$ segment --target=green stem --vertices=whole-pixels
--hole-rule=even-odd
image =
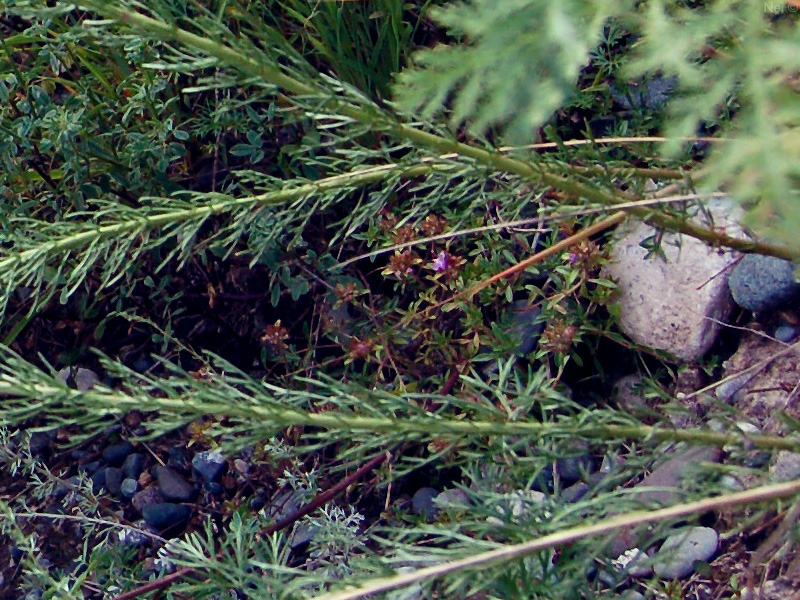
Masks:
[[[703,445],[720,446],[732,445],[768,449],[800,450],[800,439],[767,435],[750,435],[721,433],[708,430],[689,430],[643,425],[623,425],[588,423],[573,424],[520,421],[477,421],[448,419],[432,414],[422,417],[391,418],[387,417],[370,417],[332,411],[316,413],[267,403],[257,404],[257,399],[235,399],[224,393],[225,399],[199,398],[202,394],[196,392],[157,398],[146,393],[132,395],[114,391],[96,391],[82,392],[51,384],[21,384],[15,376],[1,375],[0,380],[0,394],[6,397],[6,404],[12,397],[29,401],[17,411],[7,406],[0,424],[9,425],[15,412],[18,418],[28,418],[31,413],[56,415],[61,405],[72,414],[82,408],[91,414],[120,415],[133,409],[166,411],[191,417],[204,415],[234,418],[255,423],[266,423],[277,429],[293,426],[307,426],[332,431],[343,431],[381,434],[402,432],[412,437],[448,436],[469,437],[504,436],[524,436],[535,440],[545,437],[594,439],[598,440],[623,439],[686,442]]]
[[[266,206],[283,204],[304,197],[343,187],[360,187],[383,180],[394,174],[411,178],[430,173],[435,170],[448,167],[433,163],[409,167],[401,165],[387,165],[339,175],[291,188],[240,199],[228,199],[189,209],[173,211],[153,216],[142,216],[109,225],[98,226],[63,238],[44,243],[35,248],[12,254],[0,260],[0,272],[16,264],[34,259],[43,252],[49,255],[57,255],[63,252],[83,247],[98,239],[115,238],[137,231],[161,228],[174,223],[204,218],[233,211],[237,208],[253,205]]]
[[[634,198],[610,194],[547,171],[542,167],[508,157],[496,151],[490,151],[440,136],[399,122],[376,107],[362,108],[336,98],[330,98],[329,105],[339,114],[383,130],[393,136],[407,139],[443,154],[455,153],[500,171],[514,174],[527,179],[538,179],[547,185],[579,197],[610,206],[628,202]],[[163,40],[172,40],[201,51],[249,75],[258,77],[291,94],[305,96],[331,96],[328,91],[320,87],[307,84],[285,74],[277,67],[257,61],[226,45],[192,33],[156,19],[123,8],[117,5],[103,3],[96,0],[86,0],[82,3],[101,14],[131,27],[150,32]],[[792,260],[800,260],[800,255],[785,246],[741,239],[708,229],[684,220],[656,214],[647,209],[630,207],[625,209],[628,214],[641,218],[658,227],[680,232],[712,244],[747,252],[755,252]]]

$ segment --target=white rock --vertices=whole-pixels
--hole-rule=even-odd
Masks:
[[[603,276],[614,280],[619,288],[620,325],[624,333],[637,343],[668,352],[680,359],[690,361],[697,359],[711,348],[721,327],[717,321],[724,321],[733,307],[733,301],[728,287],[729,267],[737,257],[736,253],[714,248],[694,238],[670,233],[664,235],[661,247],[667,260],[655,256],[646,259],[647,251],[639,243],[656,234],[655,229],[641,222],[636,222],[621,229],[621,236],[614,242],[611,259],[603,271]],[[725,213],[730,211],[726,204],[715,203],[709,209],[715,216],[714,228],[730,235],[742,236],[741,229],[731,220],[725,218]]]

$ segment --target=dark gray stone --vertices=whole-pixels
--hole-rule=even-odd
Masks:
[[[63,498],[80,484],[80,478],[77,476],[73,476],[65,480],[65,483],[58,483],[54,488],[52,494],[56,500],[61,500]]]
[[[561,500],[566,503],[573,503],[577,502],[584,497],[589,490],[590,489],[588,484],[584,482],[578,482],[563,490],[561,494]]]
[[[705,527],[694,527],[669,536],[654,557],[652,562],[655,573],[663,579],[678,579],[686,576],[694,571],[694,565],[696,561],[707,561],[716,553],[718,542],[718,535],[715,530]]]
[[[162,531],[183,525],[188,521],[191,514],[190,508],[184,505],[169,503],[158,503],[147,505],[143,511],[143,516],[146,523],[157,530]]]
[[[593,464],[591,457],[587,456],[580,456],[576,457],[563,458],[556,461],[556,468],[560,481],[564,484],[569,485],[583,479],[584,474],[590,474],[592,470]]]
[[[219,480],[227,470],[227,462],[224,456],[218,451],[205,451],[197,454],[192,460],[192,466],[194,470],[205,482],[214,482]]]
[[[181,502],[191,501],[195,497],[196,491],[193,486],[177,473],[168,467],[156,466],[154,470],[161,492],[166,500]]]
[[[101,489],[105,487],[106,483],[106,467],[102,467],[97,470],[91,475],[92,489],[93,493],[99,493]]]
[[[526,300],[514,301],[509,308],[512,320],[507,334],[513,339],[518,342],[516,353],[522,357],[532,351],[536,346],[543,330],[545,325],[540,319],[541,311],[538,307],[533,306]]]
[[[109,493],[117,497],[121,497],[121,484],[123,480],[123,473],[122,469],[114,467],[107,467],[105,473],[105,486]]]
[[[175,470],[185,473],[189,471],[192,457],[190,452],[186,448],[180,447],[174,447],[169,449],[168,454],[167,466]]]
[[[122,468],[126,478],[137,479],[143,471],[145,459],[144,455],[140,453],[130,453],[125,459]]]
[[[425,518],[430,522],[434,521],[438,512],[438,508],[435,503],[435,498],[439,495],[439,491],[433,488],[427,487],[423,487],[416,491],[412,498],[412,509],[414,513]]]
[[[204,490],[213,495],[221,495],[224,491],[224,486],[218,482],[211,481],[209,482],[204,482],[203,487]]]
[[[756,312],[762,312],[782,307],[800,297],[800,284],[794,280],[795,265],[789,261],[773,257],[756,254],[746,254],[733,270],[729,279],[729,286],[735,302],[743,308]]]
[[[773,337],[779,341],[785,343],[789,343],[793,341],[797,338],[800,333],[797,328],[787,325],[782,325],[775,330]]]
[[[47,458],[51,454],[52,446],[56,436],[56,430],[52,430],[48,431],[38,431],[31,434],[29,441],[29,446],[32,457],[39,458]]]
[[[102,461],[92,461],[79,466],[79,471],[80,470],[86,473],[92,474],[102,467],[103,465]]]
[[[163,503],[165,500],[164,496],[158,488],[151,486],[135,494],[132,498],[132,504],[141,514],[147,506],[154,504]]]
[[[123,497],[128,498],[133,498],[139,489],[139,484],[137,480],[129,478],[125,478],[120,485],[120,491]]]
[[[317,528],[307,523],[299,523],[295,529],[290,539],[290,547],[294,550],[303,545],[308,543],[313,540],[317,532]]]
[[[127,441],[123,441],[108,447],[103,451],[103,459],[108,466],[117,467],[121,466],[127,457],[134,451],[134,445]]]

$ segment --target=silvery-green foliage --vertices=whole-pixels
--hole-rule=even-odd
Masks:
[[[501,127],[517,142],[531,141],[539,127],[576,91],[576,80],[599,41],[603,27],[611,17],[632,10],[633,2],[568,0],[557,2],[545,0],[475,0],[471,2],[451,2],[431,14],[455,38],[453,43],[418,52],[414,57],[415,68],[401,72],[396,89],[399,105],[410,112],[420,111],[423,117],[432,118],[444,114],[456,126],[465,121],[470,129],[480,133],[493,126]]]

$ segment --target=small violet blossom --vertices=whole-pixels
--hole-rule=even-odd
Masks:
[[[442,251],[434,261],[433,264],[433,270],[436,272],[440,272],[448,270],[452,266],[449,253],[446,251]]]

